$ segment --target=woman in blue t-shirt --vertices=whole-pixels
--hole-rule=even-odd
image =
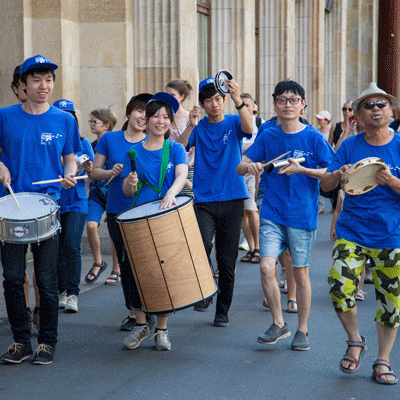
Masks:
[[[170,151],[164,180],[161,186],[161,191],[159,195],[159,179],[161,170],[164,142],[168,142],[169,130],[175,114],[179,107],[178,101],[172,96],[163,92],[154,95],[146,106],[146,132],[148,136],[147,140],[134,146],[137,156],[135,160],[136,164],[136,172],[132,172],[131,165],[127,157],[122,174],[124,178],[123,187],[125,195],[132,198],[136,205],[161,198],[160,209],[167,209],[176,203],[176,197],[182,189],[187,179],[188,169],[186,152],[182,144],[170,142]],[[146,322],[146,315],[141,309],[140,298],[136,290],[134,294],[136,298],[136,319],[137,325],[132,332],[124,341],[125,348],[133,349],[139,346],[140,342],[150,336],[150,330]],[[155,333],[155,344],[157,350],[170,350],[171,346],[168,335],[167,326],[168,315],[157,315],[157,323]],[[141,189],[136,188],[140,179],[151,184],[153,188],[144,183]]]

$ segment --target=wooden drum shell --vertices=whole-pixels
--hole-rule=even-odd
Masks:
[[[211,271],[193,207],[193,201],[190,197],[178,196],[191,200],[179,206],[168,210],[164,213],[147,216],[139,220],[123,221],[117,218],[140,296],[143,311],[151,313],[165,313],[189,307],[202,300],[213,296],[217,290]]]

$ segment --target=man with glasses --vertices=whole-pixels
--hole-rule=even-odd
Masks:
[[[288,325],[283,320],[279,287],[275,274],[276,258],[288,248],[291,254],[295,281],[297,286],[298,320],[297,330],[291,345],[292,350],[309,350],[310,346],[308,336],[307,322],[310,310],[311,298],[311,288],[308,270],[311,247],[315,239],[317,224],[319,186],[318,181],[333,158],[333,149],[316,129],[299,121],[300,114],[305,105],[305,90],[295,81],[283,81],[277,84],[273,95],[275,107],[278,111],[282,123],[264,132],[246,152],[246,156],[236,169],[241,176],[247,173],[257,174],[263,170],[263,163],[289,152],[289,165],[269,174],[265,181],[265,192],[269,194],[264,197],[261,210],[260,232],[261,274],[262,286],[272,314],[273,322],[269,329],[258,337],[257,341],[261,343],[272,344],[291,335]],[[306,162],[299,164],[294,158],[304,157]]]
[[[330,292],[335,310],[348,336],[347,350],[340,363],[340,370],[351,375],[359,368],[359,360],[366,350],[366,342],[364,337],[359,334],[357,323],[357,307],[355,299],[358,284],[365,262],[368,257],[374,261],[373,274],[377,306],[376,321],[379,345],[377,360],[373,364],[373,379],[382,384],[396,384],[397,380],[389,363],[389,356],[396,337],[400,319],[400,178],[400,136],[388,129],[390,118],[398,102],[395,98],[377,87],[376,83],[372,83],[352,105],[358,119],[362,121],[365,131],[344,141],[337,152],[335,158],[322,179],[321,186],[324,191],[331,190],[337,186],[350,165],[355,163],[366,157],[378,157],[387,164],[376,175],[376,181],[379,185],[366,193],[358,195],[346,195],[343,205],[343,210],[336,224],[337,238],[333,252],[333,261],[328,280],[331,287]]]

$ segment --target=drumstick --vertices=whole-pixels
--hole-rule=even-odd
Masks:
[[[291,152],[289,151],[273,159],[266,163],[261,165],[263,168],[268,165],[282,158]]]
[[[33,182],[32,185],[42,184],[55,183],[60,182],[65,178],[58,178],[60,179],[47,180],[43,181]],[[75,177],[75,179],[86,179],[89,177],[86,175],[82,176]]]
[[[131,165],[132,173],[136,172],[136,164],[135,160],[137,157],[137,153],[135,149],[132,148],[128,150],[128,157],[129,157],[131,161]]]
[[[17,206],[19,210],[21,210],[20,206],[14,193],[11,187],[7,181],[6,183],[6,187],[10,193]]]
[[[110,184],[109,183],[118,175],[114,175],[106,182],[106,186]]]

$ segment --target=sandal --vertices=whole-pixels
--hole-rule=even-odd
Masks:
[[[339,366],[341,371],[349,374],[353,374],[354,373],[358,370],[359,366],[359,361],[361,357],[362,356],[366,353],[367,349],[365,337],[361,336],[362,342],[346,341],[346,342],[348,346],[347,350],[341,361]],[[351,347],[359,347],[362,349],[359,355],[358,359],[354,357],[347,354],[348,350]],[[348,368],[343,367],[342,362],[343,361],[350,361],[350,362],[355,364],[356,368],[352,370]]]
[[[106,285],[118,285],[121,281],[121,276],[120,272],[116,271],[112,271],[109,278],[108,277],[104,283]]]
[[[395,375],[391,368],[391,364],[386,361],[381,359],[377,359],[373,364],[372,369],[373,367],[373,372],[372,377],[377,383],[382,384],[392,385],[397,384],[398,380]],[[375,367],[378,365],[383,365],[387,367],[388,369],[387,371],[377,372],[376,373]],[[387,376],[388,375],[393,376],[395,379],[392,380],[382,379],[383,376]]]
[[[288,300],[287,305],[287,313],[298,313],[297,304],[298,303],[294,300]]]
[[[255,251],[247,251],[246,255],[241,258],[240,261],[243,262],[251,262],[250,260],[252,259],[254,252]]]
[[[257,264],[261,263],[260,262],[260,251],[259,249],[255,249],[250,260],[250,263]]]
[[[87,284],[91,284],[95,282],[99,277],[103,271],[107,268],[107,263],[103,261],[103,263],[101,264],[97,263],[93,263],[93,265],[92,267],[84,279]],[[92,272],[93,268],[97,268],[95,267],[100,267],[100,269],[96,276],[96,274]],[[94,277],[91,279],[89,279],[89,277]]]

